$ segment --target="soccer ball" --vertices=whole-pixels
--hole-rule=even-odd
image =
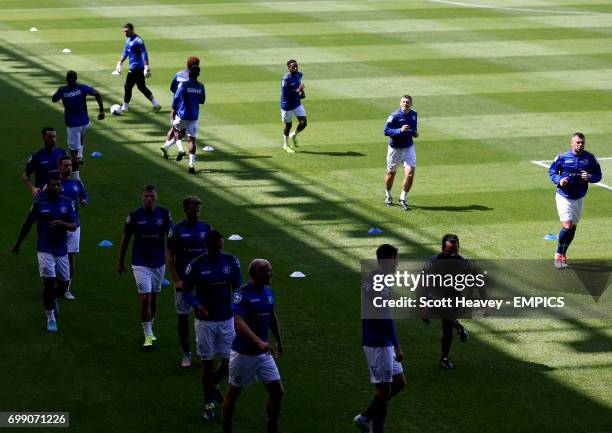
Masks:
[[[120,105],[119,104],[115,104],[110,107],[110,112],[111,114],[116,116],[121,115],[122,111],[122,109]]]

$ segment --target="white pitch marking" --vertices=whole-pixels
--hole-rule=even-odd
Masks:
[[[534,164],[549,169],[551,162],[552,164],[552,160],[531,160],[533,161],[529,161]],[[610,186],[601,182],[596,183],[592,184],[606,189],[612,191],[612,186]],[[612,157],[604,157],[602,158],[596,158],[599,160],[612,160]]]
[[[530,8],[501,7],[499,6],[484,5],[469,3],[446,0],[425,0],[431,2],[465,7],[478,8],[500,10],[522,12],[548,13],[555,14],[585,15],[611,15],[607,13],[564,10],[554,10]]]

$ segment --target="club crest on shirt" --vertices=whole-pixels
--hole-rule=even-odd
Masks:
[[[200,232],[199,235],[200,239],[204,239],[206,235],[206,233],[204,232]]]
[[[267,296],[267,300],[268,304],[273,304],[273,297],[271,296]]]
[[[61,206],[60,209],[60,213],[67,213],[67,207],[63,206]]]
[[[231,268],[228,266],[224,266],[222,270],[223,274],[227,275],[231,273]]]
[[[191,270],[191,264],[188,264],[185,270],[185,274],[187,275],[190,274]]]
[[[163,225],[163,219],[161,218],[157,218],[156,220],[156,224],[159,226]]]
[[[240,303],[242,299],[242,294],[238,292],[235,292],[233,296],[233,299],[234,303]]]

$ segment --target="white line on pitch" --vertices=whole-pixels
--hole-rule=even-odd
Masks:
[[[443,0],[426,0],[430,2],[466,7],[488,9],[523,12],[548,13],[578,15],[611,15],[607,13],[565,10],[525,8],[505,7],[468,3],[455,1]]]

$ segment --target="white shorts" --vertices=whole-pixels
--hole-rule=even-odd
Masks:
[[[394,348],[390,346],[386,347],[373,347],[363,346],[367,364],[370,371],[370,383],[391,383],[394,376],[403,372],[402,364],[395,359]]]
[[[67,231],[67,249],[68,253],[78,253],[79,251],[80,239],[80,227],[81,226],[77,227],[75,231]]]
[[[216,354],[223,359],[230,359],[231,346],[235,336],[234,321],[233,317],[224,321],[210,321],[200,320],[196,318],[194,322],[197,352],[198,356],[203,360],[213,360]]]
[[[281,119],[284,123],[288,123],[292,121],[293,116],[300,117],[306,117],[307,115],[305,111],[304,107],[301,103],[299,106],[292,110],[290,110],[286,111],[281,109]]]
[[[190,314],[193,308],[190,304],[183,299],[183,291],[176,291],[175,287],[175,306],[177,314]],[[191,292],[192,296],[195,296],[196,292],[194,288]]]
[[[177,116],[176,116],[173,122],[172,121],[172,126],[179,131],[185,129],[188,136],[194,138],[196,137],[198,126],[198,120],[184,120]]]
[[[557,209],[560,221],[572,221],[573,224],[577,224],[580,220],[583,206],[584,197],[577,199],[569,199],[564,197],[558,193],[556,193],[556,201]]]
[[[90,125],[88,124],[82,126],[76,127],[67,127],[67,139],[69,148],[73,150],[79,150],[82,146],[82,142],[81,137]]]
[[[165,265],[155,268],[151,268],[144,266],[140,266],[132,265],[133,272],[138,290],[140,294],[153,292],[157,293],[161,292],[161,288],[165,271]]]
[[[58,256],[49,253],[39,252],[37,253],[38,259],[39,273],[42,278],[57,278],[63,281],[70,281],[70,272],[68,255]]]
[[[276,381],[280,381],[280,375],[274,359],[270,353],[266,353],[255,355],[242,354],[232,350],[230,354],[229,371],[229,381],[233,386],[240,387],[246,386],[254,380],[266,383]]]
[[[388,146],[387,162],[387,168],[389,172],[395,172],[398,166],[403,163],[403,167],[416,167],[416,155],[415,146],[413,145],[407,148],[393,148],[390,146]]]

